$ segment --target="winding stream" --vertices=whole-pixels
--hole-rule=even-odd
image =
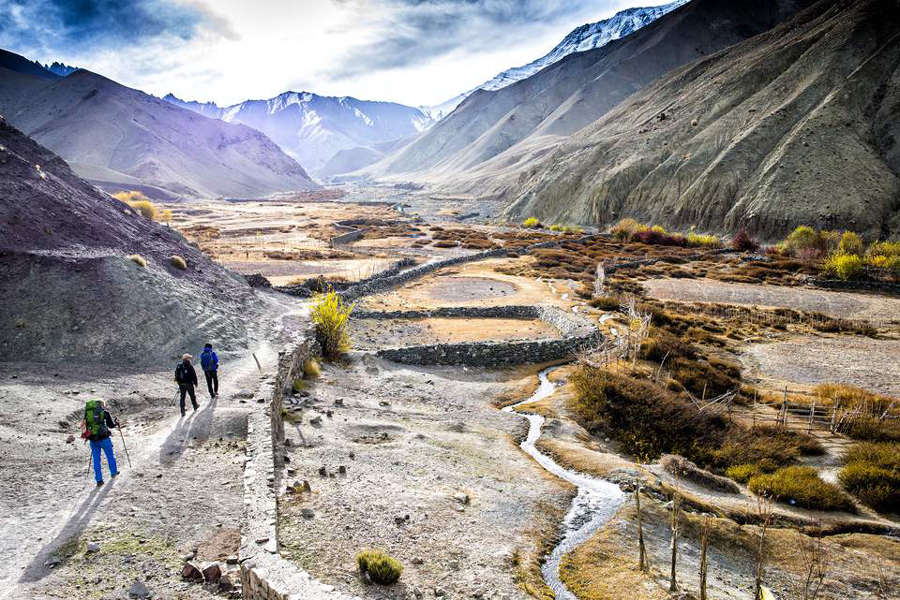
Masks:
[[[529,398],[502,409],[529,419],[529,428],[527,436],[520,447],[550,473],[575,485],[578,491],[563,522],[563,538],[547,558],[541,570],[544,580],[554,593],[557,600],[577,600],[576,596],[565,586],[560,577],[559,567],[562,557],[584,542],[610,520],[620,506],[624,503],[625,495],[616,484],[563,468],[548,456],[540,452],[535,445],[541,434],[544,417],[539,415],[515,412],[515,407],[528,403],[538,401],[552,394],[556,386],[547,378],[552,367],[539,372],[540,386]]]

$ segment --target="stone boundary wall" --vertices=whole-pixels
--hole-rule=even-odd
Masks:
[[[366,228],[359,228],[330,238],[329,242],[329,246],[333,247],[337,245],[346,244],[358,240],[364,235],[367,230]]]
[[[551,325],[561,333],[563,339],[549,340],[515,340],[496,342],[491,341],[422,345],[383,349],[375,352],[376,356],[399,363],[422,365],[463,365],[491,367],[548,362],[570,357],[586,346],[599,342],[602,337],[596,326],[586,318],[554,307],[542,306],[513,305],[492,307],[448,307],[427,311],[355,312],[355,318],[382,319],[446,317],[459,318],[505,318],[538,319]]]
[[[277,467],[283,458],[281,449],[284,437],[284,425],[282,411],[285,396],[290,394],[293,380],[301,374],[304,361],[317,355],[320,350],[312,329],[308,329],[289,350],[279,353],[278,370],[274,376],[266,376],[257,393],[257,410],[252,411],[248,419],[247,452],[244,475],[244,518],[239,556],[242,596],[243,600],[356,600],[360,599],[335,591],[332,586],[317,581],[296,565],[286,560],[279,554],[277,525],[278,519],[277,505],[279,480]]]
[[[388,268],[360,281],[354,282],[344,282],[338,281],[332,282],[328,282],[335,291],[342,292],[353,288],[357,286],[377,281],[383,278],[392,276],[398,274],[401,270],[417,265],[414,259],[407,257],[394,262],[389,268]],[[302,297],[309,297],[312,293],[312,289],[318,285],[319,277],[312,277],[297,285],[285,286],[277,286],[273,289],[287,294]]]
[[[656,257],[616,263],[604,267],[605,273],[608,275],[620,269],[631,268],[650,265],[666,261],[669,257]],[[733,249],[727,248],[713,250],[676,257],[688,261],[700,260],[708,257],[712,255],[726,254],[735,252]]]
[[[817,287],[847,291],[870,291],[887,293],[900,295],[900,283],[896,282],[864,280],[860,281],[848,281],[827,279],[811,278],[807,282]]]

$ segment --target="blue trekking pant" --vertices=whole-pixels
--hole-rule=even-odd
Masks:
[[[116,461],[113,452],[113,446],[111,436],[99,441],[90,440],[90,445],[92,453],[92,459],[95,478],[97,482],[103,481],[101,462],[101,448],[106,456],[109,470],[111,475],[116,475],[118,472]]]

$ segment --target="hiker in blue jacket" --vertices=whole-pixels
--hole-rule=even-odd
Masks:
[[[203,351],[200,356],[201,362],[201,366],[204,372],[210,397],[214,398],[218,396],[218,382],[217,371],[219,363],[217,355],[213,350],[211,344],[207,343]]]
[[[91,400],[86,403],[82,437],[89,440],[92,453],[92,462],[97,487],[104,485],[101,461],[101,449],[105,455],[111,477],[115,478],[119,473],[113,451],[113,446],[111,436],[111,430],[118,426],[118,420],[114,420],[106,409],[102,400]]]

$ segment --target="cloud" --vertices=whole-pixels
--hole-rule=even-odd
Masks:
[[[229,39],[237,39],[237,34],[227,20],[218,15],[207,5],[199,1],[147,0],[0,0],[0,45],[23,53],[47,57],[72,54],[84,55],[94,52],[135,47],[161,41],[182,42],[190,40],[201,33],[217,35]]]
[[[471,54],[507,43],[520,44],[527,38],[529,30],[550,25],[564,18],[583,13],[588,6],[594,9],[603,2],[573,2],[566,0],[333,0],[353,13],[353,19],[364,23],[368,21],[370,35],[367,39],[352,46],[327,74],[335,80],[351,78],[375,70],[398,69],[455,53]]]

